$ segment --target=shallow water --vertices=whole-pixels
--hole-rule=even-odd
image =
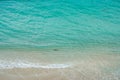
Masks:
[[[55,0],[44,1],[40,0],[33,1],[33,0],[28,1],[28,0],[23,1],[21,0],[14,0],[10,1],[6,0],[2,0],[1,2],[0,0],[0,48],[39,48],[62,47],[83,47],[85,48],[89,46],[93,47],[94,46],[115,47],[120,47],[120,26],[119,28],[120,22],[120,16],[119,18],[120,10],[120,2],[116,0],[106,0],[102,1],[98,0],[92,0],[94,1],[89,0],[83,1],[85,0],[75,0],[77,1],[71,0],[67,1]]]

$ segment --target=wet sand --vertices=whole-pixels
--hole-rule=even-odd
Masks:
[[[72,65],[68,67],[64,68],[31,68],[33,67],[29,68],[18,68],[4,69],[0,69],[0,80],[120,80],[120,55],[118,54],[103,54],[105,55],[101,54],[95,55],[96,54],[92,54],[90,55],[85,55],[80,58],[76,58],[74,62],[74,59],[72,63],[72,60],[71,63]]]

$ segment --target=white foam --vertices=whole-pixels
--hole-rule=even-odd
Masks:
[[[67,68],[71,66],[71,64],[45,64],[35,63],[23,61],[14,61],[16,62],[10,61],[0,61],[0,69],[6,69],[19,68],[44,68],[48,69],[53,68]]]

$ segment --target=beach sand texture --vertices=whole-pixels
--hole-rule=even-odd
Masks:
[[[68,62],[60,62],[65,65],[56,64],[54,66],[53,63],[49,63],[50,64],[43,67],[27,67],[23,67],[21,68],[19,64],[17,67],[12,68],[0,69],[0,80],[120,80],[120,55],[118,54],[91,54],[89,55],[80,55],[82,56],[81,58],[77,57],[73,59],[73,57],[70,62],[69,60],[69,64],[71,65],[64,67],[63,66],[67,65],[67,63]],[[51,64],[51,66],[49,65]]]

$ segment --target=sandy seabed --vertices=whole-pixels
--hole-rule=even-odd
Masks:
[[[30,65],[27,67],[19,67],[20,65],[16,66],[18,67],[6,68],[0,68],[0,80],[120,80],[120,54],[81,54],[73,56],[69,56],[65,57],[64,54],[62,54],[49,58],[54,60],[56,65],[53,65],[54,63],[53,61],[49,62],[50,65],[44,65],[41,67],[35,67]],[[35,54],[32,56],[34,54],[29,55],[33,57],[30,59],[35,58],[39,59],[43,57],[47,55],[41,55],[41,57],[36,57]],[[25,55],[25,53],[23,57],[21,53],[19,56],[22,56],[23,58],[27,57]],[[50,61],[45,59],[44,59],[40,59],[46,62],[46,61]],[[59,63],[57,65],[56,63],[58,59]],[[56,57],[61,56],[59,60],[57,57],[56,59]],[[60,59],[63,61],[61,62],[60,63]],[[6,56],[8,55],[6,52]],[[1,54],[1,58],[3,58]],[[63,56],[63,59],[62,60],[61,58],[62,58]],[[2,64],[2,63],[0,64],[1,66]],[[46,63],[48,64],[48,62]]]
[[[4,69],[0,69],[0,80],[120,80],[120,55],[118,54],[105,54],[97,55],[93,54],[91,55],[87,55],[83,56],[80,58],[75,58],[75,61],[71,61],[71,65],[67,67],[50,68],[36,68],[32,67],[26,68],[16,68]]]

